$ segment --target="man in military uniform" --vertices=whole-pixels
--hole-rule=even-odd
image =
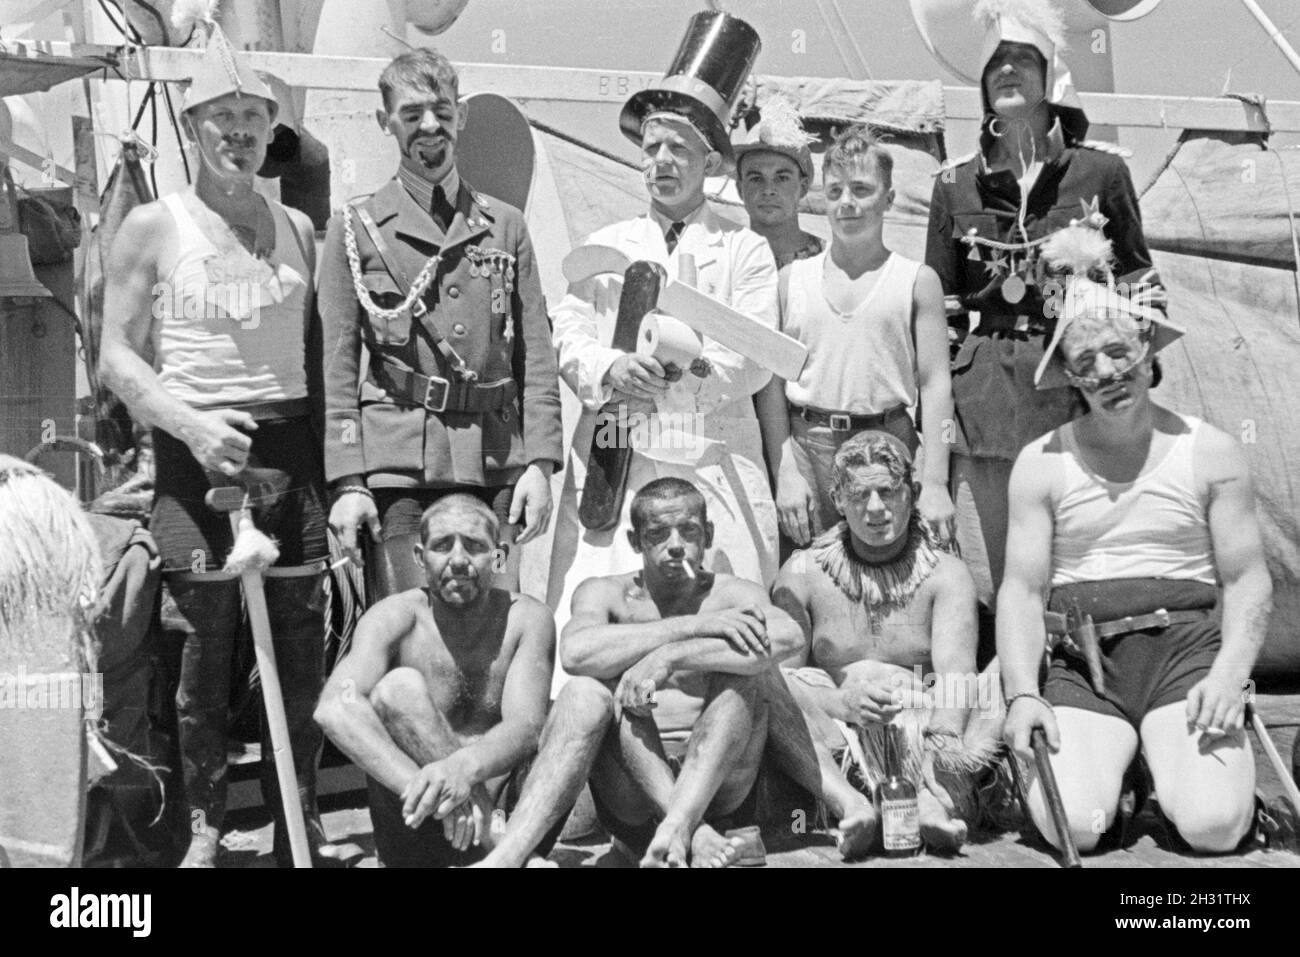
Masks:
[[[1044,238],[1080,219],[1101,225],[1113,248],[1117,277],[1123,281],[1151,280],[1151,259],[1143,236],[1136,194],[1118,146],[1083,140],[1088,126],[1060,53],[1063,37],[1062,20],[1050,3],[1017,4],[1011,17],[997,4],[982,4],[976,25],[983,42],[962,71],[980,82],[986,111],[978,151],[940,170],[932,195],[925,262],[937,272],[950,303],[957,302],[973,321],[953,363],[953,387],[957,424],[951,471],[959,547],[975,578],[981,602],[988,609],[1002,577],[1007,523],[1007,489],[1014,458],[1029,441],[1078,416],[1084,408],[1074,388],[1035,390],[1033,376],[1054,325],[1052,283],[1037,252]]]
[[[319,292],[325,344],[323,369],[326,394],[325,468],[334,498],[329,522],[354,554],[358,530],[364,526],[378,546],[369,572],[375,599],[420,585],[413,555],[421,512],[439,498],[456,490],[477,495],[496,511],[509,541],[509,526],[524,522],[516,542],[523,544],[545,528],[551,508],[549,476],[561,459],[561,424],[556,361],[533,250],[521,211],[472,189],[458,177],[454,151],[468,111],[459,99],[457,74],[447,58],[427,48],[401,54],[386,67],[378,82],[384,105],[377,113],[380,128],[397,139],[401,157],[397,176],[375,194],[350,206],[332,220],[325,242]],[[370,356],[363,375],[359,362],[363,343]],[[503,585],[517,587],[516,564]]]

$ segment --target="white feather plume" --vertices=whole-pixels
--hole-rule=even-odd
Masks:
[[[796,106],[790,99],[784,96],[776,95],[768,99],[761,109],[758,134],[762,143],[789,149],[797,149],[815,142],[816,138],[805,131]]]
[[[1068,270],[1079,277],[1100,276],[1103,280],[1110,274],[1113,258],[1112,244],[1099,229],[1079,223],[1075,223],[1052,234],[1042,247],[1041,255],[1055,271]]]
[[[973,16],[976,22],[982,26],[996,28],[1000,19],[1006,17],[1036,29],[1048,37],[1055,46],[1063,49],[1066,45],[1066,29],[1064,17],[1057,5],[1047,0],[978,0],[973,10]]]
[[[215,16],[220,0],[176,0],[171,12],[171,24],[178,34],[185,35],[200,23],[211,25],[215,22]]]

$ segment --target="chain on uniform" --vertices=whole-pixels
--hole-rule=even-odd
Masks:
[[[363,282],[361,265],[353,223],[351,206],[345,204],[343,217],[346,251],[355,291],[359,302],[369,315],[378,320],[393,321],[409,310],[421,299],[431,283],[442,256],[437,253],[428,259],[417,276],[401,305],[393,309],[384,309],[375,304]]]

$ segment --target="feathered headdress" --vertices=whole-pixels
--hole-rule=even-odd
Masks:
[[[202,25],[209,33],[216,24],[215,16],[220,0],[176,0],[171,12],[171,23],[178,35],[187,34]]]
[[[810,147],[817,138],[805,131],[796,104],[786,96],[778,94],[769,97],[760,110],[758,122],[751,127],[737,140],[732,142],[739,170],[741,157],[747,153],[764,151],[782,154],[794,160],[803,175],[811,181],[813,177],[813,165]]]
[[[1060,365],[1058,347],[1071,323],[1085,315],[1105,315],[1131,321],[1137,332],[1147,340],[1149,353],[1154,354],[1182,335],[1183,330],[1170,322],[1152,303],[1154,287],[1140,282],[1131,287],[1117,285],[1113,272],[1113,246],[1094,220],[1077,220],[1051,235],[1041,248],[1041,257],[1059,278],[1056,282],[1057,295],[1045,295],[1045,302],[1056,311],[1056,326],[1035,374],[1035,382],[1038,389],[1058,388],[1068,384]]]
[[[1082,111],[1063,54],[1067,47],[1065,20],[1059,8],[1050,0],[977,0],[972,11],[973,18],[982,38],[979,50],[978,69],[970,79],[980,84],[985,111],[992,110],[983,91],[983,72],[1000,44],[1004,42],[1027,44],[1036,48],[1045,61],[1044,91],[1047,101],[1053,105]]]
[[[247,64],[230,43],[215,18],[219,0],[178,0],[172,11],[172,25],[180,32],[202,25],[208,32],[208,39],[203,56],[182,101],[182,112],[232,93],[262,98],[270,104],[271,122],[275,121],[278,110],[278,102],[268,86]]]
[[[977,0],[972,13],[977,24],[985,31],[995,30],[1000,31],[1006,26],[1018,25],[1023,29],[1035,31],[1057,48],[1063,48],[1067,45],[1065,21],[1061,11],[1049,2],[1042,0]]]

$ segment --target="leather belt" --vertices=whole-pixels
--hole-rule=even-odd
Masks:
[[[401,370],[386,364],[384,372],[389,384],[385,391],[403,403],[422,407],[431,412],[440,413],[445,411],[478,413],[503,410],[513,405],[518,393],[518,383],[512,378],[505,378],[492,383],[482,384],[453,380],[438,376],[427,376],[413,371]]]
[[[311,402],[307,397],[302,398],[233,405],[222,407],[248,413],[255,421],[283,420],[311,415]]]
[[[798,416],[810,424],[827,427],[835,431],[847,431],[867,429],[885,423],[899,415],[907,415],[906,408],[901,405],[877,414],[863,415],[844,412],[834,412],[813,407],[803,407],[792,403],[788,405],[792,415]]]
[[[1180,610],[1171,611],[1161,608],[1150,613],[1102,622],[1093,622],[1092,627],[1098,640],[1141,630],[1200,621],[1210,617],[1211,611],[1206,609]],[[1047,611],[1044,615],[1044,623],[1049,636],[1069,638],[1076,641],[1080,639],[1079,629],[1069,630],[1066,623],[1067,614]]]

